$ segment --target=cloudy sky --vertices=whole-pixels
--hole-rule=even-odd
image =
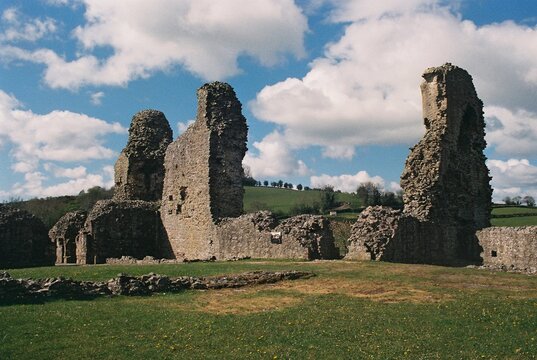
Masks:
[[[360,182],[373,181],[388,189],[396,189],[408,150],[423,135],[419,86],[424,68],[450,62],[466,69],[473,76],[476,89],[486,108],[488,165],[492,175],[495,201],[512,195],[537,195],[537,0],[115,0],[1,0],[0,9],[0,200],[73,194],[96,185],[106,187],[113,185],[113,164],[127,140],[127,130],[133,114],[148,107],[164,111],[177,137],[196,115],[195,90],[207,81],[227,81],[235,88],[250,126],[248,153],[244,162],[258,180],[280,180],[317,187],[328,184],[345,191],[354,191]]]

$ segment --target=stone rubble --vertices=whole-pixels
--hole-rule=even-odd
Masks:
[[[306,279],[316,275],[310,272],[296,271],[269,272],[265,271],[255,271],[239,274],[208,277],[192,277],[186,276],[173,278],[163,275],[152,273],[136,277],[123,274],[119,274],[114,278],[107,281],[98,282],[73,280],[62,277],[33,280],[34,279],[14,279],[8,272],[0,272],[0,302],[12,302],[28,300],[40,300],[50,298],[76,299],[118,295],[135,296],[145,296],[153,293],[176,292],[187,290],[214,290],[228,288],[233,288],[274,283],[286,280]]]

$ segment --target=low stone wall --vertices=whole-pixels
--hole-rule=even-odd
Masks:
[[[525,227],[492,227],[481,230],[477,232],[477,237],[483,249],[482,256],[484,266],[495,267],[518,270],[531,273],[537,272],[537,226],[527,226]]]
[[[359,216],[351,231],[346,259],[351,260],[372,260],[411,263],[423,263],[443,265],[466,265],[479,263],[479,259],[468,259],[465,254],[479,253],[477,242],[473,233],[464,233],[465,228],[443,223],[437,223],[430,221],[421,221],[412,216],[407,215],[398,210],[394,210],[388,207],[376,206],[366,208]]]
[[[183,277],[173,278],[152,273],[136,277],[120,274],[115,278],[102,282],[78,281],[60,277],[34,280],[30,279],[14,279],[6,272],[0,272],[0,302],[18,302],[26,300],[41,300],[49,298],[58,298],[75,299],[101,296],[124,295],[134,296],[139,295],[147,295],[158,292],[176,292],[186,290],[204,290],[242,287],[246,286],[273,283],[285,280],[293,280],[301,278],[308,278],[314,276],[312,272],[292,271],[273,272],[257,271],[234,275],[229,275],[210,277]]]
[[[141,259],[147,256],[158,256],[166,251],[162,250],[166,245],[157,203],[136,200],[128,201],[105,200],[97,202],[89,214],[84,227],[76,238],[77,264],[90,264],[105,263],[107,258],[118,258],[122,256],[130,256]]]
[[[321,216],[301,215],[284,220],[279,224],[272,214],[268,210],[245,215],[236,218],[225,218],[216,227],[216,237],[219,243],[219,259],[246,258],[288,258],[309,260],[316,259],[335,259],[339,257],[339,252],[335,245],[333,236],[327,219]]]

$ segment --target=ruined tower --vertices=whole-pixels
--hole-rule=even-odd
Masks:
[[[482,103],[477,96],[471,77],[465,70],[449,64],[427,69],[423,75],[424,81],[421,85],[424,123],[427,131],[420,142],[412,148],[401,177],[401,185],[403,192],[404,209],[401,215],[382,209],[372,209],[363,213],[353,230],[348,258],[368,258],[391,261],[456,265],[468,263],[479,263],[481,250],[476,235],[477,230],[490,226],[491,201],[492,189],[483,151],[486,147]],[[368,229],[366,224],[376,224],[375,228]]]
[[[480,251],[475,234],[476,230],[490,226],[491,198],[492,192],[488,170],[485,163],[486,159],[483,151],[486,147],[482,101],[478,98],[470,75],[464,70],[449,63],[439,67],[427,69],[423,75],[424,81],[421,85],[424,121],[426,128],[426,133],[420,142],[412,148],[401,177],[401,185],[403,189],[404,214],[415,218],[421,222],[431,222],[433,227],[442,228],[440,238],[431,240],[439,242],[435,247],[439,250],[448,262],[454,259],[464,259],[470,261],[479,258]]]
[[[198,91],[198,108],[196,120],[181,136],[168,147],[164,162],[166,175],[163,188],[161,211],[162,219],[175,257],[182,257],[204,259],[214,257],[218,250],[218,242],[215,238],[213,225],[225,217],[236,217],[242,214],[243,191],[242,184],[242,160],[246,152],[247,128],[246,120],[240,111],[242,107],[231,86],[220,82],[215,82],[202,86]]]
[[[164,158],[167,146],[172,142],[172,131],[166,118],[162,112],[154,110],[144,110],[134,115],[129,130],[128,143],[121,153],[115,165],[115,200],[136,200],[153,201],[160,200],[162,193],[162,185],[164,177]]]

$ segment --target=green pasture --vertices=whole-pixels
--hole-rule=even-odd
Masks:
[[[255,270],[277,270],[292,269],[313,271],[318,275],[314,278],[232,290],[189,291],[173,294],[160,294],[147,297],[105,297],[90,301],[58,300],[32,304],[0,305],[0,359],[315,359],[531,359],[537,357],[537,277],[472,269],[370,262],[324,261],[317,262],[261,261],[246,261],[144,266],[76,266],[10,270],[14,277],[45,277],[62,275],[80,279],[104,280],[120,272],[135,274],[154,272],[174,276],[227,274]]]

